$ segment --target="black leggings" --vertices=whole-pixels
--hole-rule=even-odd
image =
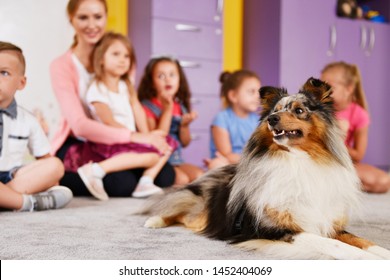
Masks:
[[[144,169],[134,169],[111,173],[106,175],[103,180],[106,192],[111,197],[130,197],[143,173]],[[89,196],[91,195],[85,186],[78,174],[73,172],[65,172],[65,174],[59,183],[70,188],[75,196]],[[163,188],[173,185],[175,178],[174,168],[168,163],[166,163],[158,175],[155,180],[155,184]],[[71,145],[80,142],[73,138],[68,138],[64,144],[55,155],[63,161],[67,150],[68,150]]]

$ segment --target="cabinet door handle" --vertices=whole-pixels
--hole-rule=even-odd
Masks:
[[[194,61],[190,61],[180,60],[179,62],[180,66],[182,66],[184,68],[199,68],[201,66],[200,63]]]
[[[337,42],[337,32],[336,27],[333,23],[330,28],[330,42],[329,47],[327,51],[327,55],[329,56],[333,56],[334,54]]]
[[[196,105],[201,103],[201,100],[197,98],[192,97],[190,100],[190,101],[192,105]]]
[[[360,44],[360,48],[363,50],[365,50],[367,43],[367,30],[365,26],[363,25],[362,24],[360,31],[361,31]]]
[[[196,140],[194,141],[200,140],[201,136],[197,134],[193,133],[191,133],[191,140]]]
[[[369,56],[371,55],[375,45],[376,36],[375,35],[375,30],[372,26],[370,29],[369,38],[369,42],[368,47],[365,53],[368,57]]]
[[[175,27],[176,30],[179,31],[197,32],[201,31],[201,28],[197,26],[193,25],[183,24],[176,24]]]

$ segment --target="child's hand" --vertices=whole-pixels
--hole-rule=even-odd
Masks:
[[[216,152],[216,157],[212,159],[204,159],[204,163],[208,169],[213,169],[221,167],[229,164],[230,163],[228,159],[218,152]]]
[[[161,99],[163,110],[170,109],[172,109],[174,103],[174,99],[172,95],[162,92],[160,96],[161,96]]]
[[[149,132],[151,133],[162,136],[162,137],[166,137],[167,135],[168,134],[164,131],[160,129],[156,129]]]
[[[154,130],[150,133],[152,136],[152,140],[151,144],[157,149],[158,149],[161,154],[171,154],[172,150],[172,149],[169,145],[166,140],[166,135],[167,135],[164,131],[160,130]]]
[[[181,127],[182,126],[187,126],[198,117],[198,116],[197,112],[193,111],[192,112],[185,114],[182,115]]]
[[[170,146],[168,144],[166,140],[166,133],[160,130],[154,130],[154,131],[147,133],[142,133],[136,132],[132,134],[132,141],[138,143],[147,144],[151,145],[157,149],[161,154],[165,154],[170,152],[172,150]]]

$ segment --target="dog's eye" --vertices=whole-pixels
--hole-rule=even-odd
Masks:
[[[300,108],[296,108],[295,111],[296,114],[299,115],[303,113],[304,111],[304,110]]]

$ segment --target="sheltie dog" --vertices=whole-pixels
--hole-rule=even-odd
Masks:
[[[330,86],[321,80],[310,78],[296,95],[288,95],[286,89],[271,87],[263,87],[259,90],[262,110],[259,125],[250,138],[243,152],[241,161],[237,165],[233,164],[208,172],[184,188],[164,195],[145,207],[143,213],[152,215],[145,223],[146,228],[160,228],[175,224],[182,224],[186,227],[215,239],[225,240],[247,250],[255,250],[270,258],[281,259],[390,259],[390,251],[349,233],[345,229],[350,211],[358,206],[361,184],[344,143],[342,134],[335,120]]]

